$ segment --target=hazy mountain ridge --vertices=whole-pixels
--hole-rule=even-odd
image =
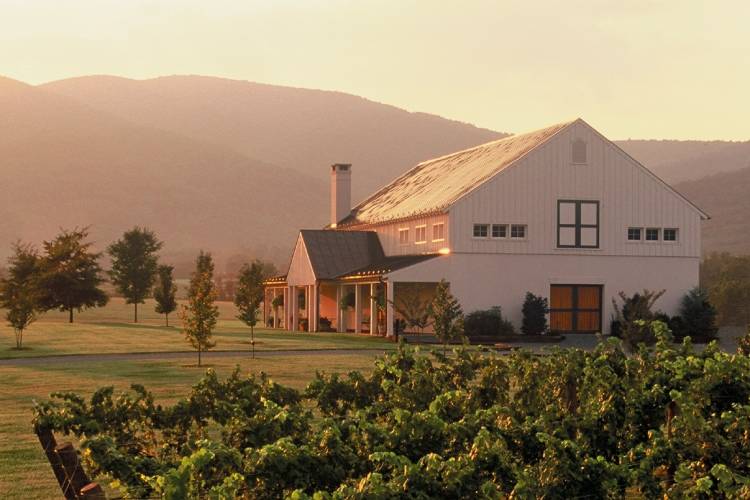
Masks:
[[[137,224],[152,227],[167,244],[166,252],[173,255],[202,248],[212,250],[222,257],[236,249],[259,246],[261,240],[271,256],[284,251],[298,226],[316,226],[325,222],[326,184],[322,180],[248,158],[233,151],[167,131],[136,125],[110,114],[92,109],[73,100],[32,87],[21,87],[3,82],[0,86],[0,160],[4,174],[0,189],[5,208],[0,227],[3,240],[0,254],[6,255],[9,243],[19,238],[35,243],[53,236],[60,227],[92,225],[92,235],[100,249],[126,229]],[[298,203],[307,207],[304,211],[279,210],[278,192],[293,192]],[[273,184],[273,189],[250,189]]]
[[[736,171],[750,166],[750,141],[704,141],[688,140],[684,141],[668,140],[627,140],[625,141],[615,141],[622,149],[652,170],[658,175],[668,182],[673,183],[699,179],[708,175],[719,173]]]
[[[135,123],[171,131],[233,149],[237,152],[327,180],[326,166],[339,161],[354,164],[353,200],[361,199],[420,161],[495,139],[507,135],[425,113],[415,113],[341,92],[294,88],[204,76],[171,76],[145,80],[93,76],[62,80],[45,84],[42,88],[77,100]]]
[[[339,92],[300,89],[206,77],[166,77],[149,80],[99,76],[58,81],[36,87],[0,77],[0,167],[5,175],[0,190],[5,209],[0,221],[0,258],[5,256],[10,243],[18,238],[37,243],[54,235],[58,228],[90,224],[100,249],[133,224],[151,226],[167,243],[165,255],[185,268],[198,247],[214,251],[221,260],[238,253],[269,258],[282,266],[287,260],[296,230],[305,227],[319,227],[327,222],[328,164],[341,161],[354,163],[353,198],[354,203],[420,161],[492,140],[505,134],[422,113],[414,113]],[[750,142],[618,140],[618,145],[671,183],[685,181],[716,172],[744,172],[750,158]],[[705,182],[677,184],[678,188],[714,217],[705,229],[705,249],[750,252],[750,235],[735,207],[744,205],[744,195],[737,186],[721,187],[732,182],[718,176]]]
[[[738,254],[750,254],[750,197],[748,193],[750,186],[750,167],[736,171],[721,173],[705,177],[698,180],[677,184],[676,188],[700,207],[706,210],[712,218],[703,223],[703,245],[704,251],[725,251]]]

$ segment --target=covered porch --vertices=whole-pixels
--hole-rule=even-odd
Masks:
[[[421,303],[426,308],[428,301],[414,301],[435,289],[436,282],[419,284],[407,270],[418,268],[420,264],[436,257],[436,253],[385,257],[376,232],[366,231],[301,230],[286,275],[266,280],[263,320],[266,327],[298,332],[346,332],[393,336],[396,332],[396,321],[405,317]]]
[[[426,313],[426,309],[432,299],[437,283],[393,282],[379,276],[377,280],[326,280],[307,285],[290,285],[277,282],[266,284],[263,312],[265,327],[297,332],[334,332],[394,336],[398,327],[397,321],[407,323],[409,319]],[[423,333],[430,329],[422,327],[411,333]]]

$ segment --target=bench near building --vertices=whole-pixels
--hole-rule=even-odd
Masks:
[[[527,291],[550,298],[550,329],[563,333],[608,333],[613,299],[621,291],[631,294],[644,289],[666,290],[656,307],[674,315],[684,294],[698,284],[702,221],[709,216],[581,119],[524,134],[516,135],[420,163],[360,203],[351,208],[351,165],[337,164],[331,167],[331,224],[324,229],[300,231],[286,275],[266,281],[265,315],[268,326],[307,331],[333,330],[393,334],[400,296],[414,296],[414,290],[428,290],[444,278],[466,312],[500,305],[506,317],[520,327],[522,304]]]

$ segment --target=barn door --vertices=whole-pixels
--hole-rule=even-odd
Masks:
[[[601,331],[602,321],[602,285],[552,285],[550,293],[550,330],[556,333],[596,333]]]

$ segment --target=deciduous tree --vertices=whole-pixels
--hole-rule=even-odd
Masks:
[[[443,279],[436,288],[435,297],[430,305],[430,315],[433,319],[433,327],[436,337],[443,343],[444,353],[447,351],[447,344],[452,340],[463,338],[463,311],[458,301],[450,292],[448,283]]]
[[[169,314],[176,310],[177,306],[176,296],[177,286],[174,281],[173,272],[173,266],[165,265],[159,265],[157,271],[157,282],[153,293],[156,303],[155,312],[165,315],[165,324],[169,327]]]
[[[0,281],[0,308],[6,309],[6,319],[15,332],[16,349],[21,349],[23,345],[23,334],[30,324],[34,322],[37,314],[39,293],[38,284],[39,256],[34,248],[17,242],[13,248],[13,254],[8,260],[8,268],[4,276]]]
[[[74,310],[80,311],[86,308],[105,306],[108,301],[107,295],[99,287],[104,281],[101,267],[98,262],[101,253],[92,251],[92,243],[86,241],[89,235],[87,228],[70,230],[64,230],[53,240],[43,242],[44,254],[40,264],[39,281],[40,296],[39,301],[40,309],[45,310],[57,309],[69,312],[69,322],[73,322]]]
[[[237,317],[243,322],[251,328],[251,344],[254,357],[254,328],[257,323],[257,318],[261,304],[263,300],[263,281],[265,278],[262,263],[256,259],[250,265],[246,264],[240,270],[234,301],[239,313]]]
[[[213,280],[214,266],[213,260],[210,254],[201,251],[196,261],[196,268],[192,275],[189,288],[187,305],[181,307],[183,329],[186,339],[198,351],[198,366],[201,366],[201,353],[213,347],[215,343],[211,341],[212,334],[217,322],[219,313],[218,308],[215,304],[217,293]]]
[[[107,250],[112,259],[112,269],[108,272],[111,280],[118,292],[122,294],[128,304],[134,304],[134,322],[138,323],[138,305],[144,302],[151,292],[156,278],[158,262],[158,252],[161,248],[162,244],[153,232],[145,228],[135,227],[123,234],[122,238],[110,245]]]

